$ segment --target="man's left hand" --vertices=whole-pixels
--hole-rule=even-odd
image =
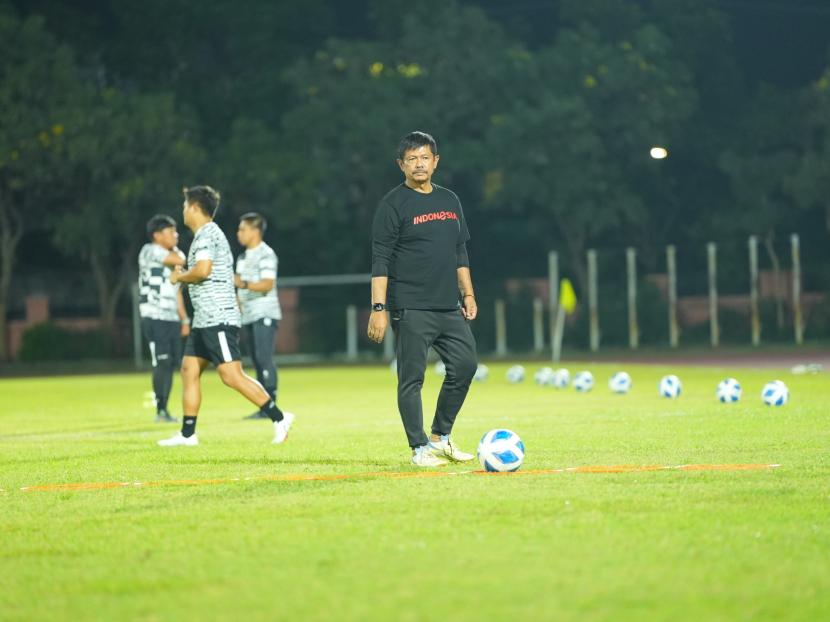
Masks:
[[[477,315],[477,304],[475,298],[469,295],[463,298],[462,305],[462,313],[466,319],[471,321],[475,319]]]
[[[176,266],[172,272],[170,276],[170,283],[175,284],[179,282],[179,277],[184,271],[181,266]]]

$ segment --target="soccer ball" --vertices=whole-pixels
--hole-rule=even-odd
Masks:
[[[534,375],[534,380],[537,385],[543,386],[552,385],[554,372],[550,367],[544,367],[536,371]]]
[[[486,433],[482,438],[478,446],[477,454],[480,463],[487,472],[512,472],[518,470],[523,464],[525,453],[524,444],[518,435],[508,429],[495,429]]]
[[[579,392],[589,392],[594,387],[594,377],[590,371],[582,371],[577,373],[574,379],[573,384],[574,388]]]
[[[662,378],[659,384],[659,392],[662,397],[672,399],[676,399],[682,393],[682,384],[679,378],[675,375],[667,375]]]
[[[779,380],[775,380],[766,384],[762,392],[762,399],[764,403],[770,406],[781,406],[787,403],[789,399],[789,391],[785,383]]]
[[[483,382],[487,380],[489,376],[489,369],[486,365],[482,364],[478,364],[476,371],[474,375],[474,380],[479,382]]]
[[[570,374],[568,370],[563,368],[561,368],[554,371],[552,380],[552,384],[558,389],[564,389],[568,387],[570,383]]]
[[[520,365],[514,365],[507,370],[506,375],[507,381],[512,384],[515,384],[523,382],[525,378],[525,369]]]
[[[737,380],[733,378],[728,378],[718,383],[716,394],[719,401],[723,403],[730,403],[739,401],[742,394],[742,388]]]
[[[631,389],[632,383],[631,376],[626,372],[622,371],[614,374],[609,381],[609,387],[612,392],[620,394],[625,394]]]
[[[446,368],[445,364],[441,359],[435,363],[434,370],[435,374],[439,376],[446,376]]]

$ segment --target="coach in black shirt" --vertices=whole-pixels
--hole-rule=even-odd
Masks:
[[[413,455],[412,464],[428,467],[445,465],[447,459],[458,462],[472,460],[474,456],[461,451],[450,439],[450,433],[476,370],[476,346],[468,322],[476,317],[477,307],[473,291],[466,245],[469,234],[460,202],[456,194],[430,181],[439,161],[435,140],[428,133],[414,132],[402,138],[398,151],[398,163],[406,179],[380,201],[373,223],[372,307],[367,335],[377,343],[383,340],[390,316],[395,338],[398,373],[398,407]],[[421,391],[430,346],[436,350],[446,366],[446,374],[438,400],[430,437],[424,433]]]

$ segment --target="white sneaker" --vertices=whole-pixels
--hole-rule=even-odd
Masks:
[[[195,446],[199,445],[196,433],[189,437],[185,437],[179,432],[169,439],[158,440],[158,445],[163,447],[182,446]]]
[[[284,419],[281,421],[274,422],[274,427],[275,435],[272,444],[280,444],[285,441],[292,425],[295,419],[295,415],[288,412],[283,412]]]
[[[469,453],[461,451],[450,439],[448,435],[442,435],[439,441],[430,441],[428,446],[432,453],[436,456],[448,459],[455,462],[467,462],[473,460],[475,456]]]
[[[425,445],[415,449],[411,459],[413,465],[421,467],[439,467],[447,465],[447,461],[436,457],[430,449],[429,445]]]

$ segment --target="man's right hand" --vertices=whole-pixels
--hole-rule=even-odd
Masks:
[[[386,311],[373,311],[370,316],[368,327],[368,337],[373,341],[377,343],[382,343],[388,326],[388,316]]]

